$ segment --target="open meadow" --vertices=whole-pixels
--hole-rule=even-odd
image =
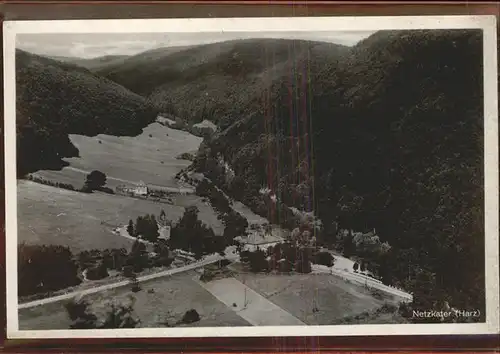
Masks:
[[[386,311],[382,310],[384,306],[397,304],[394,300],[388,297],[375,295],[368,290],[345,281],[333,275],[294,274],[289,275],[239,274],[233,276],[202,283],[196,271],[187,271],[175,275],[147,281],[141,283],[141,291],[133,293],[130,285],[85,296],[83,297],[90,305],[90,310],[101,318],[109,308],[111,301],[122,303],[133,302],[135,316],[142,320],[139,327],[159,328],[170,326],[240,326],[263,325],[329,325],[353,323],[375,324],[392,323],[406,323],[398,314],[395,307]],[[71,323],[64,306],[65,300],[30,308],[19,309],[19,322],[21,330],[50,329],[67,329]],[[200,321],[189,324],[184,324],[180,322],[184,314],[193,308],[200,314]]]
[[[220,301],[224,303],[228,308],[232,308],[241,317],[254,326],[304,325],[304,323],[290,313],[273,303],[257,292],[248,287],[233,277],[228,277],[210,281],[205,283],[200,281],[200,285],[206,289]]]
[[[130,219],[134,220],[139,216],[147,214],[154,214],[158,216],[163,208],[168,219],[176,221],[184,214],[184,207],[195,205],[200,209],[199,218],[214,229],[217,234],[222,233],[223,227],[212,208],[193,195],[179,196],[174,199],[174,205],[116,195],[97,193],[88,194],[61,189],[28,181],[20,180],[17,185],[18,199],[18,244],[25,242],[31,244],[55,244],[67,246],[74,252],[91,249],[119,248],[124,247],[129,249],[134,241],[111,233],[113,227],[126,225]]]
[[[334,275],[322,274],[303,274],[281,275],[259,274],[237,274],[237,279],[245,285],[257,292],[270,301],[308,325],[328,325],[341,324],[359,315],[374,312],[385,304],[398,304],[391,296],[379,295],[374,296],[370,290],[348,282]],[[387,315],[383,313],[372,320],[376,323],[382,323]]]
[[[200,321],[188,325],[203,327],[224,326],[249,326],[249,324],[232,310],[220,302],[193,279],[195,272],[185,272],[185,273],[141,283],[142,290],[133,294],[130,287],[125,287],[99,293],[84,297],[91,305],[92,311],[97,314],[101,314],[109,308],[109,301],[114,300],[120,302],[129,301],[130,297],[134,297],[134,313],[141,321],[139,327],[149,327],[159,328],[174,324],[181,320],[186,311],[194,309],[200,314]],[[62,329],[68,329],[70,324],[63,302],[59,302],[31,308],[19,310],[19,325],[21,330]]]
[[[94,170],[100,170],[108,176],[108,187],[113,188],[120,184],[138,183],[142,181],[151,185],[174,187],[178,186],[173,176],[182,169],[190,165],[192,161],[176,159],[182,153],[197,151],[202,139],[184,131],[172,129],[158,123],[152,123],[143,129],[142,133],[136,137],[106,135],[102,134],[92,137],[80,135],[70,135],[71,142],[79,149],[80,157],[63,159],[71,165],[59,171],[42,170],[35,173],[37,175],[53,181],[73,184],[75,188],[80,188],[84,183],[86,174]]]

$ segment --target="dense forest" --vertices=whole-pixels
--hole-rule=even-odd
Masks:
[[[267,187],[284,204],[315,212],[324,223],[320,238],[326,242],[338,242],[338,229],[349,229],[364,232],[375,229],[378,236],[392,248],[382,255],[374,255],[370,260],[386,282],[407,288],[415,294],[414,307],[435,308],[447,302],[455,307],[484,309],[484,293],[483,164],[482,39],[480,31],[444,31],[379,32],[358,44],[341,60],[329,61],[321,65],[305,57],[292,63],[288,77],[273,82],[261,95],[241,108],[238,115],[230,114],[234,122],[211,141],[204,143],[196,162],[198,170],[206,172],[232,195],[258,210],[263,208],[260,190]],[[235,177],[229,180],[223,175],[227,172],[219,162],[221,158],[231,166]],[[283,215],[279,206],[275,211],[267,203],[270,217],[279,222]]]

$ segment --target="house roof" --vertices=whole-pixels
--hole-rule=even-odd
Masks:
[[[270,234],[265,235],[258,231],[254,231],[256,232],[251,232],[248,236],[244,237],[239,236],[234,239],[236,240],[247,244],[256,245],[262,245],[281,242],[283,241],[283,238],[275,234],[269,235]]]

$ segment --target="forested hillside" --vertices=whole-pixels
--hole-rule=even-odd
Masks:
[[[114,60],[107,65],[100,67],[96,67],[93,71],[101,76],[107,77],[119,83],[132,90],[144,95],[155,87],[155,81],[151,82],[150,80],[158,80],[153,73],[155,72],[161,74],[164,69],[163,63],[169,55],[188,49],[188,45],[172,47],[152,49],[147,51],[125,57],[120,60]]]
[[[38,169],[59,168],[63,165],[62,157],[78,156],[78,151],[70,142],[68,134],[96,135],[100,133],[119,135],[132,135],[139,134],[145,126],[156,119],[156,113],[146,103],[144,98],[135,94],[113,82],[98,76],[79,66],[50,59],[17,50],[16,55],[17,123],[17,151],[18,173],[21,175]]]
[[[263,90],[273,82],[289,74],[290,59],[297,60],[303,56],[324,57],[330,60],[336,60],[349,51],[347,47],[329,43],[275,39],[252,39],[250,40],[236,40],[190,47],[177,47],[157,49],[130,57],[121,65],[98,70],[97,73],[117,82],[133,91],[146,97],[160,110],[174,115],[192,123],[197,123],[207,119],[225,126],[239,119],[238,115],[252,99],[260,99]],[[220,121],[224,117],[228,119],[228,123]]]
[[[482,39],[480,31],[419,31],[379,32],[355,46],[343,60],[325,60],[321,63],[312,55],[301,56],[302,60],[291,59],[292,64],[287,76],[273,83],[239,113],[233,124],[203,146],[196,163],[199,170],[207,173],[234,196],[260,212],[266,211],[277,222],[283,223],[284,214],[279,202],[274,206],[265,203],[259,190],[266,186],[286,205],[314,211],[323,221],[322,240],[335,242],[338,229],[351,229],[364,232],[375,229],[381,240],[389,243],[391,250],[383,255],[373,255],[370,261],[386,282],[405,287],[415,293],[415,306],[423,307],[446,301],[459,308],[484,308],[483,160]],[[227,179],[226,171],[219,162],[220,157],[230,165],[236,177]]]

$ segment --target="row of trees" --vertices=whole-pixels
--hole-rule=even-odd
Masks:
[[[26,179],[34,182],[59,188],[63,189],[72,190],[72,191],[76,190],[74,186],[71,184],[56,182],[51,181],[41,177],[30,174],[26,174]]]
[[[214,185],[206,179],[204,179],[198,183],[196,187],[196,194],[202,197],[208,198],[211,204],[219,213],[223,214],[228,213],[232,211],[231,204],[224,194]]]
[[[299,273],[311,273],[311,263],[324,265],[330,267],[334,265],[334,257],[328,252],[318,252],[315,248],[297,246],[295,243],[289,242],[279,243],[274,246],[268,247],[267,251],[259,249],[252,251],[244,251],[240,252],[241,261],[249,266],[251,272],[268,272],[274,270],[281,272],[288,272],[295,271]]]
[[[149,214],[137,217],[135,225],[130,219],[127,227],[127,231],[130,236],[141,238],[150,242],[157,242],[159,235],[159,229],[158,222],[154,214]]]
[[[201,258],[204,254],[208,254],[218,252],[223,252],[226,246],[223,237],[217,236],[214,234],[213,230],[201,221],[198,216],[199,212],[198,208],[194,206],[186,207],[184,214],[172,228],[169,242],[171,249],[181,249],[195,254],[195,258]]]
[[[112,194],[115,192],[112,189],[105,187],[107,178],[103,172],[96,170],[94,170],[87,175],[84,184],[82,188],[78,190],[71,184],[51,181],[44,178],[29,174],[26,175],[26,179],[33,181],[37,183],[43,184],[55,187],[74,191],[78,191],[86,193],[91,193],[96,190]]]
[[[245,235],[248,224],[247,219],[231,207],[231,203],[221,190],[220,190],[205,178],[196,186],[196,192],[199,196],[204,197],[209,199],[211,204],[218,214],[218,219],[222,221],[225,227],[223,236],[227,244],[232,244],[234,238],[240,236]]]

